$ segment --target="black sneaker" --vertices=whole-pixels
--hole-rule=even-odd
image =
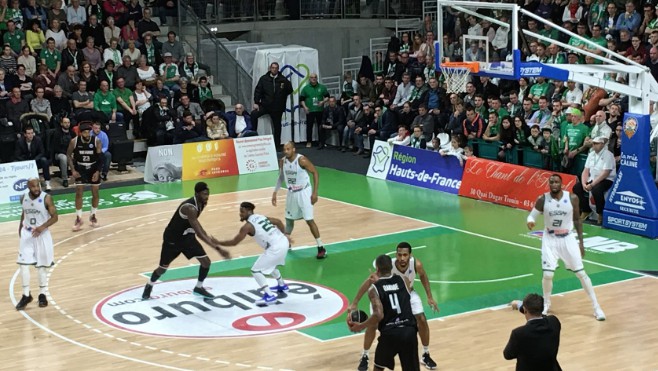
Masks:
[[[359,371],[367,371],[368,369],[369,363],[369,359],[368,355],[364,354],[362,356],[357,369]]]
[[[432,370],[436,369],[437,365],[436,364],[430,356],[430,354],[428,353],[424,353],[421,358],[421,364],[423,364],[427,369]]]
[[[62,181],[62,185],[64,188],[68,188],[69,186],[69,182],[68,180],[64,180]]]
[[[150,297],[153,287],[154,286],[150,284],[146,284],[143,292],[142,297],[143,300],[147,300],[151,298]]]
[[[322,259],[326,258],[327,254],[326,249],[322,246],[318,246],[318,251],[316,257],[318,259]]]
[[[201,287],[195,287],[193,291],[194,294],[202,297],[211,299],[215,298],[215,296],[208,292],[205,288]]]
[[[30,293],[28,296],[23,295],[21,299],[16,306],[16,310],[23,310],[27,305],[28,304],[33,301],[33,298]]]
[[[45,294],[40,294],[38,297],[38,303],[39,307],[43,308],[48,306],[48,301]]]

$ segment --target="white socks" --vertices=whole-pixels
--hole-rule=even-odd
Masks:
[[[554,272],[546,271],[544,271],[543,274],[542,281],[542,285],[544,300],[544,307],[547,308],[550,306],[550,299],[552,291],[553,285],[553,280]]]
[[[47,268],[45,267],[39,267],[38,269],[37,267],[39,277],[39,281],[40,293],[45,295],[47,291],[47,282],[48,284],[47,275]]]
[[[260,272],[253,272],[252,270],[252,274],[259,286],[266,294],[271,296],[273,294],[272,293],[267,283],[265,276]]]
[[[76,209],[76,216],[80,218],[82,218],[82,209]]]
[[[599,304],[597,300],[596,296],[594,292],[591,280],[584,270],[582,270],[578,272],[577,271],[576,275],[580,281],[583,288],[590,298],[592,302],[593,308],[599,308]]]
[[[317,246],[323,246],[323,244],[321,238],[320,239],[319,237],[315,239],[317,244]]]
[[[23,295],[25,296],[29,296],[30,294],[30,288],[29,290],[30,282],[30,276],[29,265],[19,265],[20,275],[21,275],[22,285]]]
[[[277,283],[280,287],[281,286],[285,285],[285,283],[279,270],[275,268],[272,272],[271,275],[273,279],[274,277],[277,281]]]

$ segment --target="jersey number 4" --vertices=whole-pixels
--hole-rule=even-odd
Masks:
[[[393,294],[389,294],[389,301],[392,309],[396,311],[399,314],[401,314],[401,310],[397,293],[391,293]]]
[[[268,232],[274,228],[276,228],[270,221],[269,219],[263,219],[258,222],[258,223],[263,229],[266,232]]]

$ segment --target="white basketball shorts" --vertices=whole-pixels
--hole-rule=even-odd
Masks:
[[[294,192],[289,190],[286,197],[286,212],[285,217],[286,219],[297,220],[302,219],[307,220],[313,220],[313,206],[311,202],[312,188],[313,187],[309,186],[301,190]]]
[[[260,272],[267,275],[271,274],[275,269],[279,266],[285,265],[285,261],[288,251],[288,244],[280,244],[272,246],[265,250],[256,261],[252,267],[251,270],[255,272]]]
[[[22,228],[17,263],[23,265],[36,265],[36,267],[51,267],[54,263],[54,253],[52,236],[48,230],[44,231],[39,237],[33,237],[31,232],[24,228]]]
[[[542,269],[548,271],[555,271],[558,267],[558,259],[560,259],[564,262],[566,270],[567,269],[575,272],[584,269],[578,243],[576,236],[572,233],[564,237],[558,237],[545,232],[542,238]]]

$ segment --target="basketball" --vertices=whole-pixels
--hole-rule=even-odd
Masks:
[[[362,310],[355,310],[357,311],[352,311],[350,315],[350,318],[352,322],[361,323],[367,320],[368,319],[368,315]]]

